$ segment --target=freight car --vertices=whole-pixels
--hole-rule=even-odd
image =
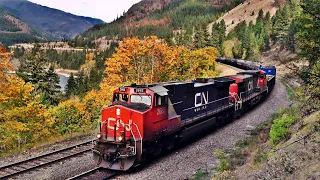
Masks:
[[[114,90],[113,95],[113,104],[102,110],[102,119],[100,132],[97,136],[97,140],[93,150],[94,160],[100,167],[116,170],[120,170],[125,171],[134,166],[137,166],[147,159],[173,147],[192,136],[196,133],[225,123],[236,117],[240,116],[248,109],[264,99],[270,92],[273,88],[275,81],[275,67],[260,67],[257,70],[255,64],[240,61],[234,62],[229,61],[229,65],[235,63],[245,69],[251,69],[232,76],[213,78],[206,78],[198,79],[188,82],[167,82],[145,85],[138,85],[134,84]]]

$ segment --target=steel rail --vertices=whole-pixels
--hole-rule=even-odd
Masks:
[[[82,173],[78,175],[72,177],[66,180],[84,180],[86,179],[105,180],[109,179],[119,174],[119,172],[113,170],[107,169],[101,167],[97,167],[95,168],[90,170]]]
[[[93,138],[92,140],[81,143],[62,149],[58,150],[45,154],[35,157],[18,162],[1,167],[0,168],[0,179],[5,179],[22,174],[23,173],[51,164],[63,160],[88,152],[92,150],[92,148],[90,145],[90,149],[88,146],[95,141]],[[54,156],[58,156],[59,157],[54,157]]]

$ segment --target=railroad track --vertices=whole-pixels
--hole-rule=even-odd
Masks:
[[[119,174],[119,172],[103,168],[99,167],[93,169],[78,175],[68,179],[69,180],[100,180],[104,180],[109,179]]]
[[[91,151],[92,147],[92,143],[96,140],[91,140],[85,142],[74,145],[67,148],[62,149],[45,154],[32,158],[15,163],[6,166],[0,167],[0,179],[6,179],[31,171],[57,162]]]

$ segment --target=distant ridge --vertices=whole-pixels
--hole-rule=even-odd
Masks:
[[[41,31],[31,26],[6,10],[0,7],[0,45],[8,46],[15,43],[23,43],[36,42],[50,40],[54,39],[51,35]]]
[[[102,20],[88,17],[78,16],[59,10],[40,5],[30,2],[26,0],[0,0],[0,7],[1,7],[30,25],[52,35],[55,39],[59,40],[65,38],[72,38],[81,33],[85,31],[96,24],[100,24],[104,23]]]

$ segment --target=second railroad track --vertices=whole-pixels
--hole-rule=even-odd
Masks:
[[[25,160],[11,164],[1,167],[0,168],[0,179],[7,179],[39,168],[67,159],[91,151],[94,140],[92,140],[81,143],[62,149],[45,154]]]

